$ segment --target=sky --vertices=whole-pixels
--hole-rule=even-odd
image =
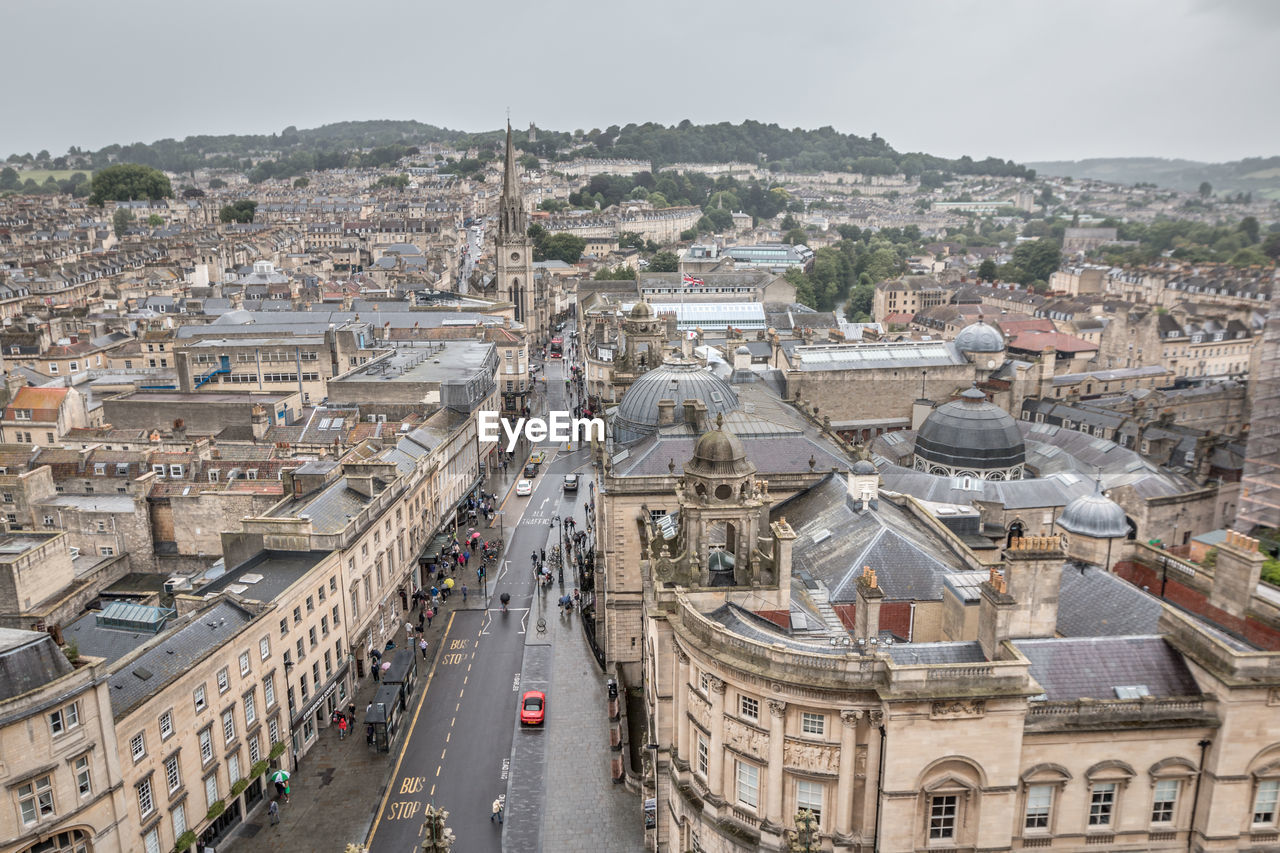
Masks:
[[[0,0],[8,81],[0,110],[0,155],[173,138],[195,134],[266,133],[355,119],[411,119],[470,132],[495,129],[510,115],[513,125],[569,130],[654,121],[666,124],[756,121],[881,136],[897,150],[1030,161],[1122,156],[1176,157],[1217,162],[1280,152],[1280,0],[794,0],[591,0],[488,0],[478,3],[419,0],[210,0],[194,3],[166,0]]]

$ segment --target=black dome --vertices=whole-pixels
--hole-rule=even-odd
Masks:
[[[961,399],[945,404],[930,414],[921,425],[915,439],[915,456],[927,462],[954,469],[987,470],[1014,468],[1025,463],[1025,444],[1015,420],[1006,412],[986,400],[982,392],[971,387],[961,395]]]
[[[613,433],[615,442],[622,444],[633,442],[656,432],[658,421],[658,401],[666,399],[674,401],[678,407],[687,399],[701,400],[706,404],[708,417],[714,419],[715,415],[735,411],[740,404],[733,387],[694,360],[670,360],[638,377],[624,393],[613,419]]]

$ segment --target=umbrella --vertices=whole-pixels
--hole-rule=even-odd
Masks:
[[[510,594],[505,592],[500,595],[500,599],[501,603],[505,605],[510,601]]]
[[[391,662],[385,662],[381,664],[381,670],[385,671],[390,669],[392,665]]]
[[[560,596],[559,603],[561,605],[568,605],[571,601],[571,596],[567,595]]]
[[[285,783],[290,777],[290,773],[282,769],[273,772],[269,778],[272,783]]]
[[[453,578],[447,578],[444,583],[444,584],[447,589],[451,589],[454,585],[454,581]]]

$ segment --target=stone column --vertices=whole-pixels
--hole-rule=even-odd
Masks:
[[[848,836],[852,833],[853,795],[856,765],[857,736],[857,727],[864,714],[861,710],[840,710],[841,730],[841,741],[835,813],[836,817],[834,831],[837,835]]]
[[[866,716],[868,722],[866,743],[868,747],[867,751],[865,797],[862,805],[861,834],[866,839],[874,830],[878,795],[878,791],[883,782],[879,776],[880,771],[881,741],[879,728],[884,722],[884,714],[880,711],[869,711]]]
[[[785,760],[784,746],[785,742],[785,723],[786,703],[781,701],[767,700],[770,717],[769,759],[767,768],[766,797],[766,810],[765,817],[769,824],[780,828],[783,824],[783,771]]]
[[[723,804],[724,735],[724,698],[726,690],[726,683],[717,677],[710,675],[709,680],[711,706],[710,717],[710,750],[708,776],[708,787],[712,796],[718,800],[718,804]]]
[[[696,751],[691,744],[688,717],[688,695],[690,676],[690,658],[673,639],[673,647],[678,664],[677,671],[677,680],[674,686],[675,698],[675,717],[672,735],[672,756],[679,769],[687,768]]]

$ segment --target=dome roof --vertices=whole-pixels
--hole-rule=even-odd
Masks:
[[[988,470],[1011,468],[1025,463],[1025,444],[1014,418],[997,406],[987,401],[984,394],[974,386],[961,394],[961,399],[945,404],[931,413],[921,425],[915,439],[915,456],[925,461],[957,469]]]
[[[856,475],[869,475],[878,474],[876,467],[870,461],[863,459],[855,463],[852,469],[852,473]]]
[[[735,350],[735,354],[742,355],[750,355],[751,353],[750,349],[745,345],[739,345]]]
[[[631,319],[645,319],[653,317],[654,313],[652,307],[646,302],[642,300],[636,302],[633,306],[630,312]]]
[[[980,321],[965,327],[956,335],[955,342],[957,348],[964,352],[987,353],[1002,352],[1005,348],[1005,342],[1000,331],[980,320]]]
[[[619,443],[634,442],[655,432],[658,424],[658,401],[666,399],[673,400],[678,407],[687,399],[701,400],[706,404],[708,417],[735,411],[739,405],[738,397],[730,384],[715,375],[696,361],[682,360],[669,360],[660,366],[643,374],[635,380],[623,395],[613,419],[614,440]]]
[[[746,459],[746,452],[739,438],[732,433],[722,429],[714,429],[703,434],[695,444],[691,461],[684,466],[685,473],[715,477],[741,477],[755,472],[754,466]]]
[[[1079,497],[1069,502],[1057,520],[1058,525],[1069,533],[1099,538],[1114,538],[1127,536],[1129,532],[1128,521],[1124,509],[1110,499],[1099,493]]]

